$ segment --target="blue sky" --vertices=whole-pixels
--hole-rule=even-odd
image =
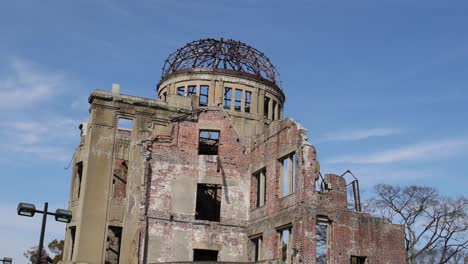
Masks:
[[[121,84],[121,93],[156,98],[155,85],[159,81],[164,60],[172,52],[186,43],[201,38],[231,38],[245,42],[264,52],[280,72],[286,97],[285,115],[301,122],[309,131],[310,141],[317,147],[322,173],[342,173],[349,168],[359,178],[365,193],[376,183],[417,184],[437,187],[445,195],[467,195],[468,126],[468,3],[464,1],[414,1],[410,0],[354,1],[279,1],[265,0],[243,1],[137,1],[85,0],[81,1],[3,1],[0,5],[0,73],[0,165],[2,169],[2,190],[0,194],[0,257],[13,256],[16,263],[26,263],[21,254],[27,247],[36,245],[39,235],[39,216],[32,219],[16,216],[16,205],[21,200],[39,205],[48,200],[52,209],[67,207],[71,171],[66,169],[79,138],[78,122],[87,119],[87,96],[96,88],[110,90],[112,82]],[[50,217],[47,231],[48,239],[63,236],[64,225],[55,222]]]

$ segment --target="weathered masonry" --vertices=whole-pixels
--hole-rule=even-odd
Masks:
[[[122,95],[119,86],[114,84],[111,92],[96,90],[89,96],[90,114],[89,121],[80,125],[81,141],[75,152],[69,206],[74,218],[67,228],[63,263],[117,264],[161,263],[203,261],[222,262],[302,263],[405,264],[405,256],[402,227],[360,212],[358,181],[346,182],[345,177],[331,174],[321,176],[316,150],[308,140],[306,129],[291,119],[283,119],[284,94],[280,86],[276,69],[261,52],[238,41],[206,39],[190,43],[169,56],[164,66],[162,78],[157,86],[158,100]]]

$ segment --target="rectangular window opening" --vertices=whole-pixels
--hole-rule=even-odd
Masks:
[[[287,196],[295,192],[295,180],[296,182],[295,175],[296,157],[295,153],[292,153],[279,160],[281,165],[281,175],[282,197]]]
[[[250,261],[259,261],[263,259],[262,253],[263,240],[262,236],[257,236],[255,237],[250,239],[252,247],[251,255],[250,259],[252,260]]]
[[[118,200],[120,199],[124,199],[126,196],[127,175],[128,173],[128,161],[126,160],[119,159],[115,159],[114,163],[113,182],[113,198]]]
[[[219,131],[213,130],[200,130],[199,139],[199,143],[198,154],[201,155],[218,155],[219,137]]]
[[[273,116],[272,120],[276,120],[278,119],[277,112],[278,114],[277,109],[278,111],[277,107],[277,103],[274,99],[273,102],[273,108],[272,106],[273,110]]]
[[[226,87],[224,89],[224,108],[227,109],[231,109],[231,102],[232,92],[232,88]]]
[[[118,121],[118,129],[121,130],[127,130],[131,131],[132,129],[133,124],[133,120],[131,119],[123,118],[119,118]]]
[[[245,103],[244,108],[246,113],[250,113],[251,109],[250,110],[251,106],[251,95],[252,93],[248,91],[246,91],[245,94]]]
[[[270,98],[266,96],[264,98],[264,118],[267,118],[268,120],[269,116],[269,106]]]
[[[214,250],[196,249],[194,249],[193,252],[193,261],[212,261],[217,262],[218,258],[218,251]]]
[[[242,90],[238,89],[235,89],[235,101],[234,110],[237,111],[241,111],[242,95]]]
[[[198,184],[197,187],[196,210],[195,215],[195,219],[200,220],[206,220],[218,222],[220,221],[221,199],[221,185],[211,184]]]
[[[83,162],[77,162],[75,166],[76,173],[74,178],[73,189],[73,200],[76,200],[80,198],[81,188],[82,177],[83,167]]]
[[[167,93],[165,91],[163,94],[162,92],[161,99],[161,100],[165,102],[166,101],[166,97]]]
[[[73,260],[73,256],[75,243],[76,227],[74,226],[70,227],[69,226],[70,242],[70,256],[69,260]]]
[[[315,237],[316,247],[316,263],[319,264],[325,264],[327,263],[327,259],[328,249],[327,247],[328,243],[327,239],[328,237],[328,225],[325,223],[317,223],[316,226],[316,233]]]
[[[293,237],[293,228],[294,227],[291,226],[278,230],[279,234],[279,240],[281,256],[281,260],[285,263],[289,264],[293,263],[292,245]]]
[[[253,175],[255,179],[256,183],[256,206],[257,208],[262,206],[265,205],[266,201],[266,169],[264,168]]]
[[[200,88],[199,105],[200,106],[208,106],[208,95],[209,87],[206,85],[201,85]]]
[[[188,92],[187,96],[197,95],[197,86],[193,85],[189,85],[188,88]]]
[[[183,86],[179,87],[177,89],[177,95],[182,96],[186,96],[185,91],[185,87]]]
[[[106,250],[105,263],[108,264],[117,264],[119,263],[120,255],[121,239],[122,235],[122,227],[110,226],[108,228],[108,232],[106,244]]]
[[[350,263],[353,264],[366,264],[366,261],[367,257],[363,256],[351,256]]]

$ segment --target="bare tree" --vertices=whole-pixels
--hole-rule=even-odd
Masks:
[[[392,222],[402,224],[405,230],[405,244],[407,255],[407,264],[414,264],[419,263],[418,259],[429,256],[433,258],[432,263],[449,263],[455,258],[459,257],[465,250],[468,246],[468,199],[464,197],[453,198],[441,197],[436,189],[428,187],[417,186],[397,187],[381,184],[374,187],[377,195],[366,207],[369,212],[387,218]],[[429,254],[432,252],[437,252],[437,254]]]
[[[64,243],[64,240],[59,240],[55,239],[49,243],[48,246],[49,250],[55,255],[52,259],[44,248],[43,250],[41,255],[42,255],[41,263],[51,263],[55,264],[57,263],[62,259]],[[32,247],[26,251],[26,252],[22,254],[33,264],[37,263],[38,253],[38,247]]]

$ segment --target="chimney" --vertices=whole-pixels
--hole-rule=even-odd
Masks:
[[[119,94],[120,92],[120,85],[118,84],[112,84],[112,93],[115,94]]]

